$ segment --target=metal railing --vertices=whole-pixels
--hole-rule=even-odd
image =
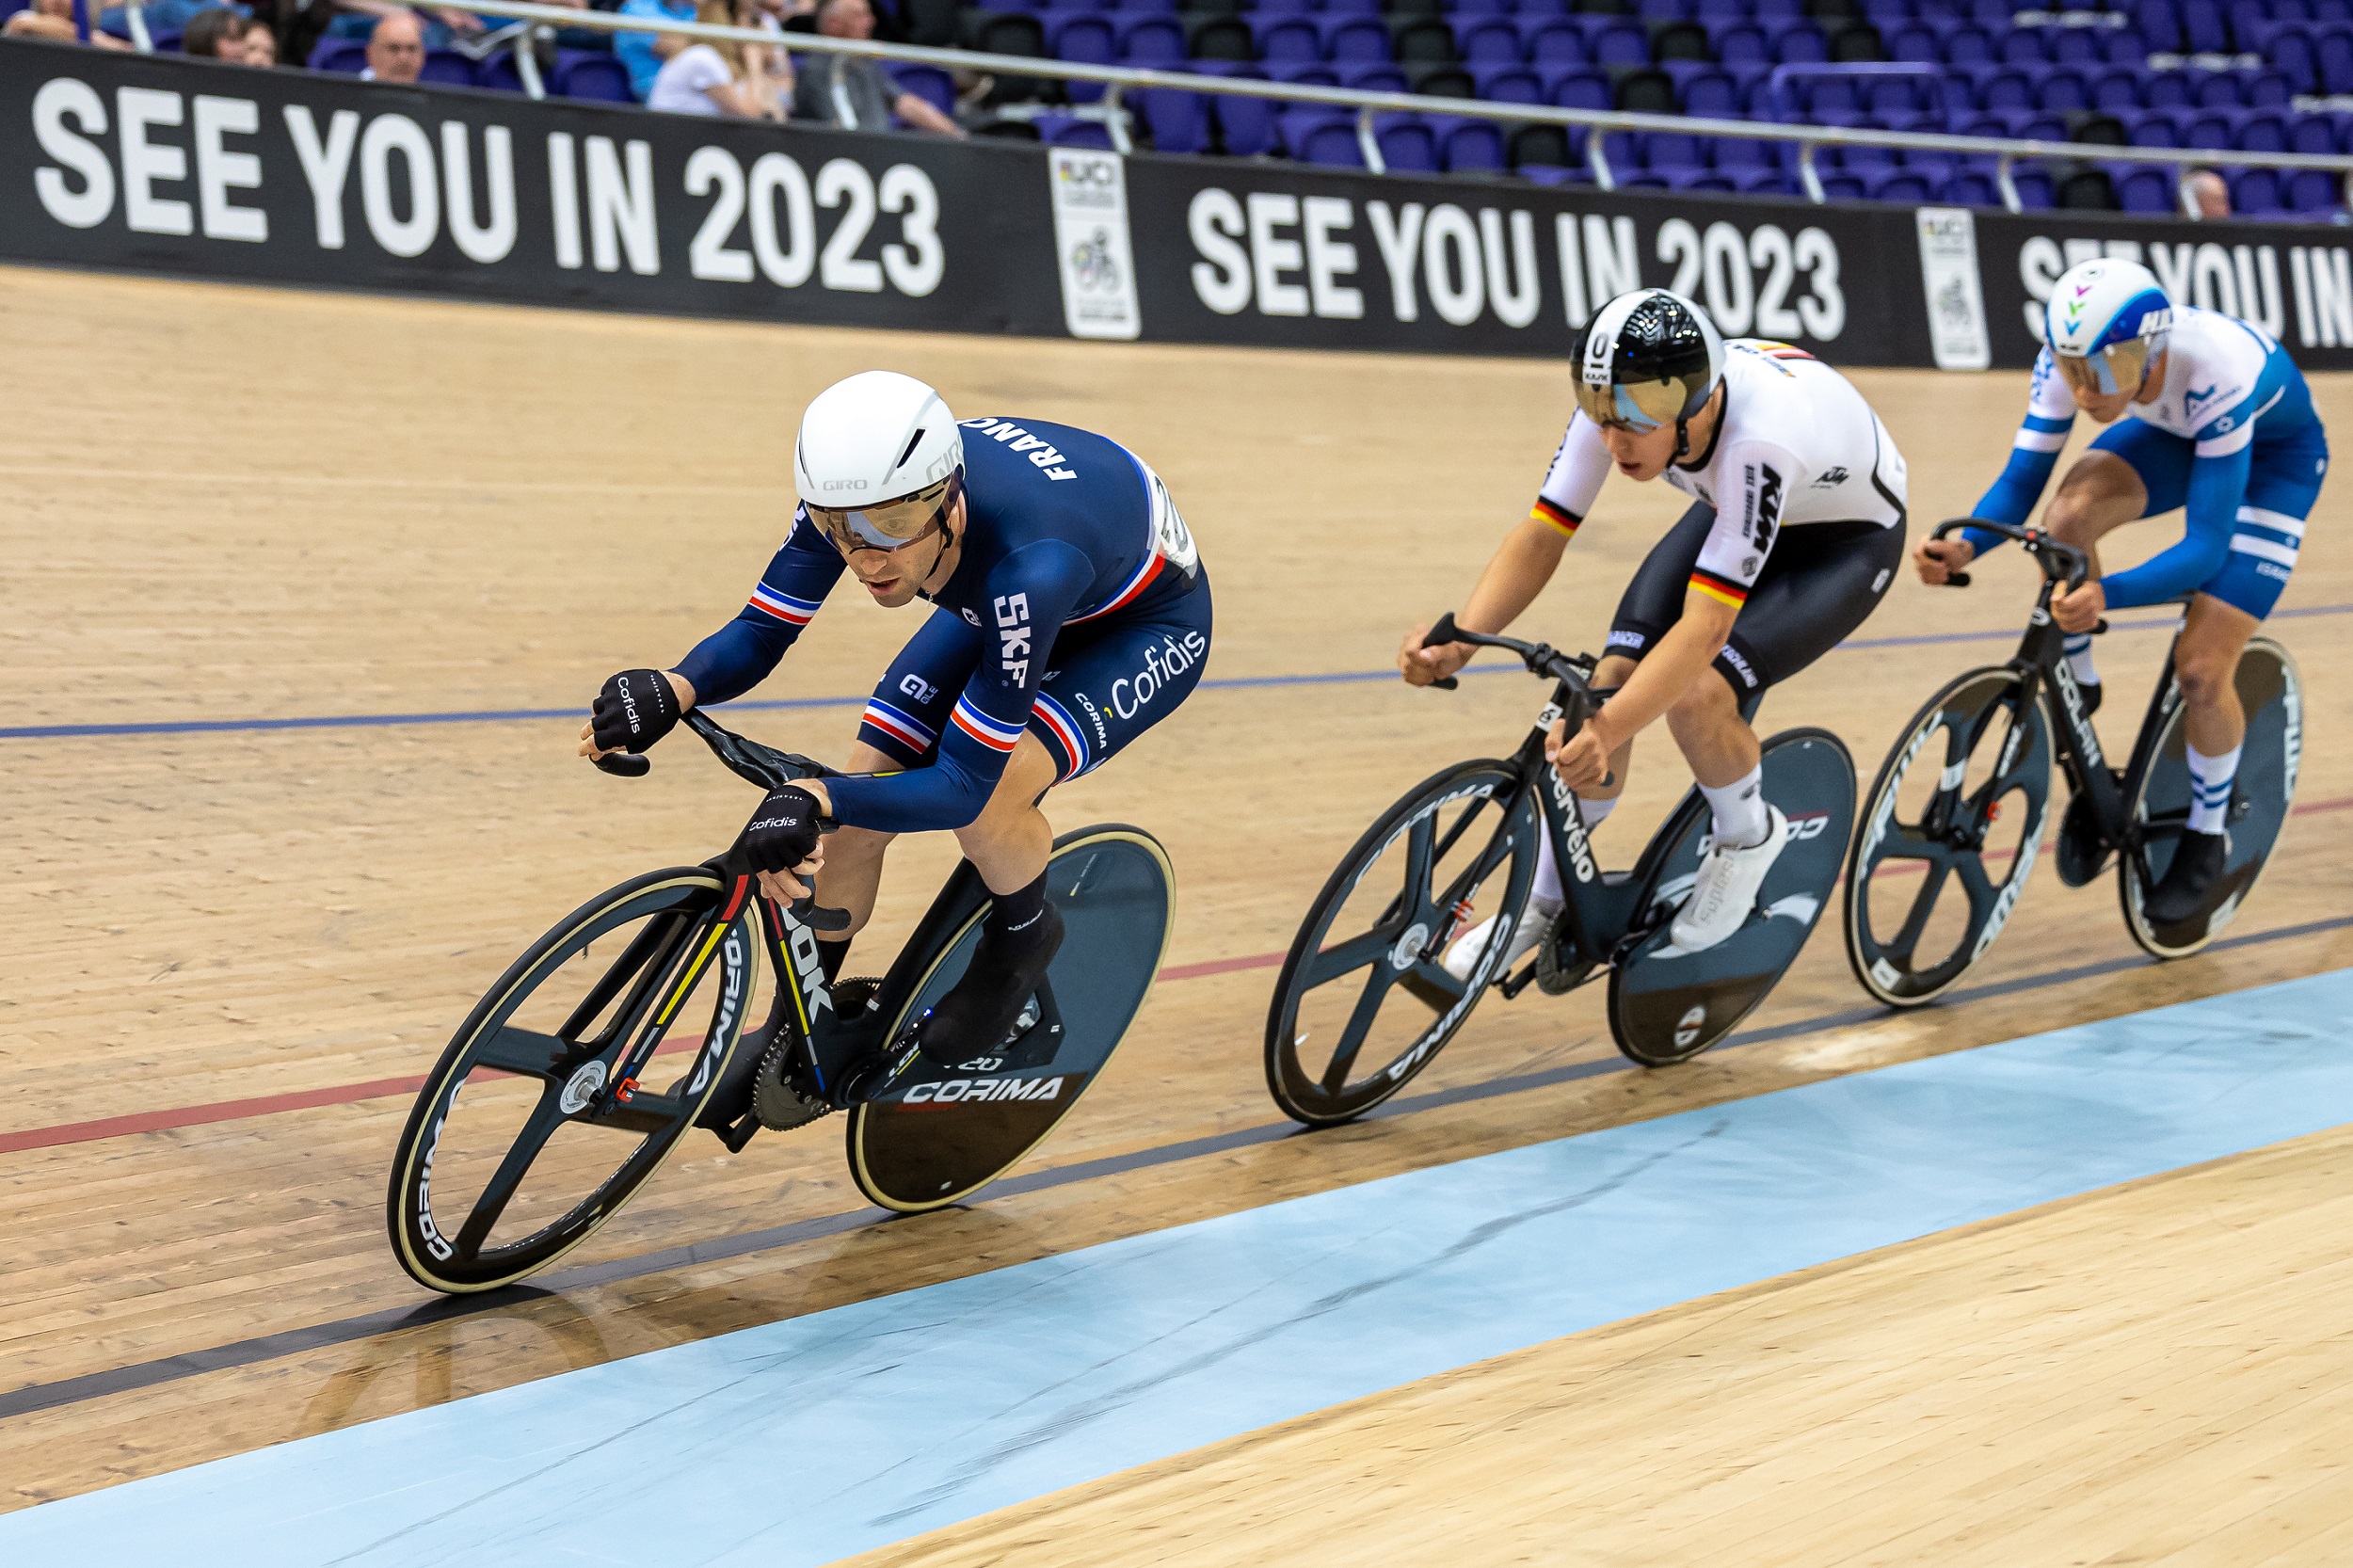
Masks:
[[[2022,159],[2183,166],[2321,168],[2344,178],[2353,171],[2353,155],[2152,148],[1711,119],[1631,111],[1587,110],[1225,77],[1135,67],[1102,66],[1060,60],[736,27],[534,4],[527,0],[431,0],[434,6],[532,24],[513,30],[519,74],[533,98],[543,96],[531,38],[541,27],[662,34],[786,48],[796,54],[837,54],[964,72],[1095,83],[1106,88],[1101,108],[1113,147],[1123,154],[1133,150],[1120,99],[1129,91],[1159,89],[1263,99],[1355,111],[1358,144],[1370,172],[1387,172],[1377,137],[1376,115],[1402,113],[1606,131],[1665,132],[1798,145],[1800,184],[1811,203],[1828,200],[1816,160],[1825,148],[1864,147],[1994,157],[1996,187],[2008,211],[2023,211],[2012,173]],[[1588,134],[1586,160],[1598,189],[1618,188],[1601,134]]]

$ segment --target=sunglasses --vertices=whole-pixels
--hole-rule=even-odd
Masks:
[[[936,529],[944,531],[945,518],[961,491],[961,471],[914,494],[870,508],[832,508],[803,502],[804,510],[810,520],[844,555],[861,551],[895,552],[921,540]]]

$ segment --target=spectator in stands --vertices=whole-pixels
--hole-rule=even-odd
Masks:
[[[10,16],[0,26],[0,36],[35,38],[68,42],[77,42],[78,37],[72,18],[72,0],[32,0],[28,8]],[[130,50],[133,45],[93,27],[89,41],[99,47],[122,51]]]
[[[274,29],[268,22],[258,16],[246,21],[243,36],[243,64],[262,68],[275,68],[279,63],[278,40]]]
[[[793,108],[794,118],[848,128],[880,131],[890,130],[893,111],[908,126],[946,136],[963,137],[964,130],[920,96],[899,89],[873,58],[832,54],[806,56],[798,71]],[[870,0],[822,0],[816,14],[817,32],[831,38],[867,40],[874,37],[875,18]]]
[[[613,51],[629,73],[633,90],[641,102],[647,101],[664,60],[656,52],[657,40],[665,35],[629,31],[614,35]],[[623,0],[617,11],[621,16],[684,22],[696,20],[696,0]]]
[[[780,82],[769,77],[774,50],[729,40],[716,43],[691,40],[680,34],[662,34],[655,40],[655,51],[664,59],[645,101],[648,108],[668,112],[776,120],[787,118],[792,83],[789,75]],[[700,0],[696,21],[712,25],[749,25],[727,0]]]
[[[404,13],[419,18],[425,48],[446,47],[453,34],[479,34],[488,26],[483,18],[472,12],[428,7],[415,12],[402,0],[331,0],[330,8],[340,11],[327,30],[333,37],[373,36],[373,24],[367,20]],[[319,8],[320,0],[312,0],[305,14]]]
[[[369,38],[365,55],[366,66],[360,74],[362,80],[414,85],[423,70],[425,50],[423,23],[412,11],[401,10],[380,17]]]
[[[249,19],[225,6],[213,6],[195,13],[184,25],[182,51],[189,56],[216,58],[230,63],[244,63],[246,50],[244,33]]]
[[[2190,172],[2184,180],[2185,203],[2197,218],[2209,220],[2229,218],[2233,212],[2228,184],[2219,172],[2211,168],[2200,168]]]

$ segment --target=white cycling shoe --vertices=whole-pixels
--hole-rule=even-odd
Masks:
[[[1788,840],[1788,821],[1779,808],[1769,805],[1769,825],[1768,836],[1756,845],[1737,850],[1714,844],[1702,860],[1692,893],[1674,919],[1670,934],[1673,946],[1687,953],[1715,946],[1738,932],[1754,907],[1764,880]]]
[[[1558,904],[1547,907],[1541,902],[1531,899],[1499,965],[1490,972],[1500,975],[1513,968],[1538,944],[1561,909]],[[1455,980],[1467,983],[1491,936],[1496,917],[1490,917],[1465,932],[1448,947],[1441,965]]]

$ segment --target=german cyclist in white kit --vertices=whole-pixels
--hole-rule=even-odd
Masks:
[[[1674,919],[1672,940],[1687,952],[1710,947],[1739,930],[1789,833],[1785,817],[1763,798],[1760,746],[1742,707],[1767,688],[1798,673],[1852,632],[1879,604],[1903,558],[1907,479],[1904,460],[1876,412],[1849,381],[1801,349],[1766,340],[1723,340],[1696,303],[1654,288],[1613,298],[1596,314],[1577,357],[1577,408],[1530,513],[1500,545],[1456,619],[1465,629],[1499,633],[1525,611],[1550,578],[1612,471],[1639,483],[1663,478],[1695,502],[1652,550],[1620,600],[1593,684],[1608,699],[1575,737],[1557,727],[1547,751],[1591,831],[1623,793],[1633,736],[1663,715],[1712,810],[1712,835],[1692,895]],[[1530,904],[1506,961],[1513,964],[1543,936],[1564,896],[1547,841]],[[1476,651],[1464,644],[1424,649],[1418,626],[1400,649],[1403,679],[1419,686],[1454,674]],[[1465,975],[1487,939],[1484,922],[1463,934],[1447,954],[1449,970]]]

